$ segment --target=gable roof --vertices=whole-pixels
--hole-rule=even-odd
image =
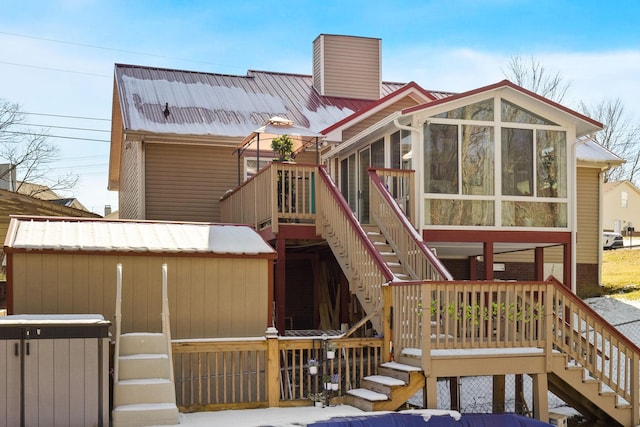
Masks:
[[[640,189],[631,182],[632,181],[626,180],[620,180],[622,181],[617,181],[604,183],[603,188],[604,193],[606,193],[615,189],[619,187],[627,187],[634,191],[638,194],[640,195]]]
[[[100,219],[90,220],[74,218],[46,217],[12,217],[4,248],[11,250],[34,250],[110,252],[161,253],[191,253],[233,255],[266,255],[270,258],[275,258],[275,250],[263,240],[260,235],[247,225],[142,221],[124,221]]]
[[[572,118],[576,123],[576,130],[577,136],[581,136],[591,132],[599,131],[604,127],[603,124],[569,108],[544,97],[536,93],[521,87],[507,80],[503,80],[494,84],[478,88],[439,99],[429,103],[401,110],[403,115],[412,113],[453,101],[475,95],[500,89],[505,89],[514,91],[526,95],[539,101],[544,105],[554,110],[562,112]]]

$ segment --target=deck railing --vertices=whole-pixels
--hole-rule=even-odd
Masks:
[[[554,343],[555,348],[567,354],[581,366],[586,368],[591,376],[598,379],[627,402],[634,405],[635,425],[639,420],[638,405],[640,398],[640,349],[617,329],[612,326],[568,289],[556,283],[552,289],[552,297],[547,309],[554,314],[550,319],[553,321]]]
[[[267,335],[268,337],[221,339],[173,340],[173,352],[177,402],[180,410],[184,412],[220,409],[310,405],[313,399],[323,399],[326,403],[331,398],[343,395],[348,389],[358,388],[363,377],[374,374],[382,360],[382,338],[359,338],[337,339],[280,337]],[[336,374],[339,380],[339,390],[326,392],[323,385],[324,376]],[[306,366],[311,358],[319,362],[319,372],[312,376]],[[335,358],[327,359],[326,352],[329,341],[335,345]],[[278,355],[272,358],[269,354]]]
[[[383,169],[369,169],[369,176],[372,184],[370,188],[370,200],[369,205],[371,217],[382,232],[398,257],[401,263],[414,280],[453,280],[452,276],[437,257],[424,242],[405,214],[402,208],[392,196],[391,190],[404,194],[403,190],[407,187],[413,187],[411,171],[406,171]],[[400,189],[389,188],[389,184]],[[404,183],[400,187],[399,183]]]
[[[274,232],[278,232],[279,223],[312,223],[315,218],[316,203],[315,194],[315,183],[317,172],[317,166],[311,165],[273,162],[264,168],[240,186],[221,198],[221,221],[227,222],[251,224],[258,230],[270,225]]]

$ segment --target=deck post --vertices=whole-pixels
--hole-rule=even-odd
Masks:
[[[267,395],[269,407],[279,407],[280,385],[280,368],[279,351],[278,330],[273,327],[268,327],[265,333],[267,341],[267,364],[266,369],[267,377],[266,381],[267,385]]]
[[[534,418],[541,421],[547,422],[549,421],[548,398],[548,381],[546,373],[533,374],[533,406]]]
[[[392,321],[391,317],[393,297],[392,294],[392,288],[390,285],[382,286],[383,304],[384,304],[382,317],[383,321],[383,331],[382,363],[392,361],[391,354],[393,350],[391,347],[391,342],[393,338],[392,333]]]
[[[427,376],[425,379],[425,388],[424,393],[426,397],[426,401],[425,404],[427,409],[437,409],[437,377],[433,376]]]
[[[493,413],[504,413],[505,409],[505,375],[493,375],[493,391],[492,395],[493,407]]]

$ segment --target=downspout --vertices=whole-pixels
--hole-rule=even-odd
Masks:
[[[572,173],[572,178],[573,182],[572,195],[573,205],[571,209],[571,216],[570,220],[571,226],[571,288],[572,293],[577,294],[577,228],[578,226],[577,217],[577,149],[578,145],[585,143],[593,138],[593,134],[589,134],[588,137],[582,140],[577,139],[572,145],[572,160],[573,164]]]
[[[598,195],[599,210],[598,215],[598,284],[601,285],[602,281],[603,245],[603,221],[604,217],[603,212],[603,203],[604,175],[611,167],[610,163],[606,167],[601,169],[598,175],[599,194]]]
[[[422,153],[422,148],[424,141],[423,131],[422,127],[415,127],[403,125],[400,124],[397,118],[393,122],[395,127],[401,130],[406,130],[412,132],[412,145],[411,149],[413,153],[412,163],[412,167],[416,172],[416,177],[415,194],[413,194],[415,202],[416,217],[415,220],[417,228],[419,232],[420,239],[423,240],[423,229],[424,219],[423,215],[424,211],[424,204],[422,195],[424,194],[424,190],[423,167],[417,167],[416,160],[423,158]],[[415,132],[419,135],[418,143],[416,143],[413,137],[413,132]]]

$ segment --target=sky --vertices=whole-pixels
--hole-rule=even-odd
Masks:
[[[509,61],[515,56],[537,59],[549,73],[559,73],[570,86],[564,104],[575,109],[581,101],[589,105],[620,98],[630,120],[640,120],[640,33],[636,19],[640,11],[640,2],[632,0],[612,2],[596,0],[424,0],[408,1],[356,0],[204,1],[136,0],[0,0],[0,98],[19,104],[32,131],[47,131],[50,141],[60,148],[61,158],[51,165],[51,174],[77,173],[81,181],[72,192],[61,192],[62,197],[75,197],[90,210],[102,214],[106,204],[117,210],[118,194],[107,190],[107,180],[114,63],[119,63],[238,75],[254,70],[311,74],[312,41],[321,33],[373,37],[382,39],[382,74],[384,81],[415,82],[426,89],[459,92],[503,81]]]

